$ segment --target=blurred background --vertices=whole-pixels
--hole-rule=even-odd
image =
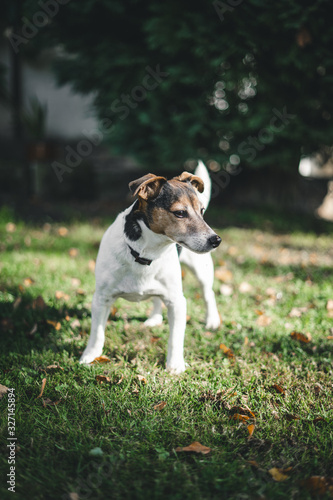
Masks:
[[[266,3],[262,0],[188,1],[98,0],[4,0],[0,22],[0,204],[55,213],[58,206],[80,204],[96,212],[127,204],[127,182],[148,172],[171,177],[185,170],[193,170],[199,157],[209,167],[213,181],[213,203],[215,207],[258,207],[279,209],[333,220],[333,30],[332,26],[333,4],[327,0],[284,0]]]

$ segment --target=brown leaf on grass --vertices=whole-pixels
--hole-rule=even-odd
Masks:
[[[245,406],[233,406],[230,410],[231,413],[236,413],[244,415],[248,414],[247,415],[251,418],[256,418],[253,412],[249,409],[247,405],[243,405]]]
[[[76,317],[70,324],[70,325],[72,329],[79,328],[80,328],[81,324],[79,320]]]
[[[46,321],[48,324],[53,326],[57,331],[60,330],[61,326],[61,323],[56,321],[50,320],[46,320]]]
[[[76,248],[70,248],[68,252],[70,257],[75,258],[78,256],[79,252],[80,251]]]
[[[62,291],[59,290],[55,292],[55,296],[57,300],[64,299],[62,300],[68,301],[70,298],[70,296]]]
[[[93,360],[91,364],[106,363],[111,362],[110,358],[106,357],[108,356],[102,355],[98,357]]]
[[[316,417],[313,421],[314,425],[315,424],[322,421],[326,423],[327,423],[327,420],[324,418],[320,416],[318,417]]]
[[[29,276],[27,279],[26,277],[23,281],[23,285],[26,287],[27,287],[31,286],[34,283],[36,282],[31,278]]]
[[[92,272],[96,271],[95,270],[95,260],[91,260],[93,259],[89,260],[88,265],[88,269]]]
[[[301,485],[307,489],[311,493],[320,496],[324,495],[328,492],[332,498],[333,494],[333,478],[331,477],[317,476],[313,476],[305,480],[301,481]]]
[[[16,230],[16,225],[14,223],[10,222],[9,221],[6,225],[6,231],[10,233],[14,233]]]
[[[248,460],[247,463],[248,463],[252,466],[258,468],[261,466],[256,462],[258,461],[255,460]]]
[[[61,366],[54,364],[52,365],[48,365],[46,368],[47,371],[64,370]]]
[[[292,339],[295,340],[305,343],[309,343],[312,339],[311,334],[309,333],[304,334],[299,332],[293,331],[292,331],[290,335],[291,335]]]
[[[215,278],[223,282],[228,282],[232,281],[233,277],[233,273],[228,269],[225,267],[220,267],[215,270]]]
[[[285,392],[284,389],[279,385],[278,384],[274,384],[270,387],[273,389],[278,393],[283,394],[284,396]]]
[[[115,317],[118,310],[118,308],[114,306],[113,306],[110,311],[111,317],[115,318],[113,317]]]
[[[284,481],[290,478],[289,477],[287,474],[284,473],[288,470],[287,469],[281,469],[275,467],[268,470],[269,473],[275,481],[280,482]]]
[[[46,383],[46,380],[48,379],[44,378],[43,377],[41,391],[39,395],[38,395],[36,399],[42,398],[41,397],[43,394]]]
[[[251,424],[247,426],[247,429],[249,433],[249,437],[252,437],[255,427],[255,425],[253,424]]]
[[[160,340],[162,338],[157,336],[152,336],[150,340],[152,344],[153,343],[154,343]]]
[[[265,313],[263,311],[256,309],[254,310],[255,314],[257,314],[259,316],[263,315]]]
[[[242,282],[239,287],[239,291],[242,293],[251,293],[253,290],[253,286],[247,282]]]
[[[225,344],[221,343],[219,347],[228,358],[234,358],[234,354],[230,348],[228,348]]]
[[[154,410],[159,411],[163,410],[167,404],[165,401],[160,402],[158,405],[157,403],[154,407]]]
[[[4,395],[5,394],[6,394],[8,390],[8,387],[4,386],[5,385],[0,384],[0,400]]]
[[[81,280],[77,278],[73,278],[75,277],[71,278],[71,283],[74,288],[76,288],[80,286],[81,282]]]
[[[250,417],[249,416],[236,413],[234,415],[230,416],[230,419],[239,421],[245,423],[249,420]]]
[[[327,303],[326,308],[328,312],[328,317],[333,317],[333,299],[329,299]]]
[[[40,295],[35,299],[33,300],[32,305],[32,309],[35,310],[37,309],[44,310],[46,306],[46,304],[42,296]]]
[[[68,232],[68,229],[65,227],[59,227],[57,231],[58,235],[62,237],[63,237],[67,236]]]
[[[137,377],[139,381],[145,383],[143,384],[147,384],[147,379],[145,377],[141,375],[137,375]]]
[[[333,335],[330,335],[325,338],[328,340],[333,340]]]
[[[290,312],[288,316],[291,317],[301,317],[306,311],[307,313],[308,308],[309,307],[293,307]]]
[[[272,320],[271,318],[263,314],[257,318],[256,323],[257,325],[262,327],[267,326],[271,324]]]
[[[87,294],[86,293],[83,289],[79,288],[76,290],[76,294],[79,295],[83,296]]]
[[[185,447],[178,447],[174,450],[177,452],[192,452],[196,453],[207,454],[211,452],[211,450],[210,448],[200,444],[200,443],[196,441]]]
[[[287,414],[284,414],[284,417],[289,421],[301,420],[300,419],[300,417],[294,415],[289,413],[285,413]]]
[[[230,285],[226,284],[222,284],[220,287],[220,293],[224,296],[231,296],[233,293],[233,289]]]
[[[103,375],[97,375],[96,378],[97,382],[100,382],[98,383],[103,384],[105,382],[109,383],[111,382],[111,378],[107,376]]]
[[[117,383],[118,386],[122,381],[123,381],[124,377],[123,373]]]

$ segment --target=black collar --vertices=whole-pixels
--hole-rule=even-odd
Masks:
[[[147,259],[140,257],[140,254],[134,250],[134,249],[129,246],[131,245],[126,245],[129,247],[130,251],[130,252],[135,259],[135,263],[136,262],[142,265],[149,265],[153,262],[151,261],[153,260]]]

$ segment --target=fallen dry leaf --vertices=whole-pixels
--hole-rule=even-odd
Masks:
[[[299,332],[293,331],[292,331],[290,335],[291,335],[292,339],[295,340],[305,343],[309,343],[312,339],[311,334],[309,333],[304,334]]]
[[[95,260],[91,260],[93,259],[89,260],[88,265],[88,269],[93,272],[95,271]]]
[[[271,324],[272,320],[271,318],[263,314],[257,318],[256,323],[257,325],[262,327],[267,326]]]
[[[274,467],[267,471],[269,472],[269,473],[275,481],[281,482],[286,480],[289,479],[289,476],[285,474],[285,470]]]
[[[61,326],[61,324],[62,323],[51,320],[46,320],[46,321],[48,324],[53,326],[57,331],[60,330]]]
[[[46,383],[46,378],[43,378],[42,383],[41,391],[39,395],[38,395],[36,399],[41,398],[41,397],[43,394]]]
[[[72,329],[79,328],[80,328],[81,325],[79,320],[77,318],[73,320],[70,325]]]
[[[226,346],[225,344],[221,343],[219,347],[228,358],[234,358],[234,354],[231,349]]]
[[[285,413],[287,414],[284,414],[284,417],[289,421],[300,420],[300,417],[294,415],[289,413]]]
[[[80,286],[81,282],[81,280],[77,278],[71,278],[71,283],[73,287],[78,288],[76,287]]]
[[[0,384],[0,400],[4,395],[5,394],[6,394],[8,390],[8,387],[4,386],[5,385]]]
[[[70,296],[62,291],[59,290],[55,292],[55,296],[57,300],[64,299],[62,300],[68,301],[70,298]]]
[[[230,419],[239,421],[245,423],[249,420],[250,417],[249,416],[236,413],[230,417]]]
[[[51,399],[47,398],[46,399],[42,399],[43,407],[46,407],[47,405],[51,406],[55,406],[59,404],[60,400],[56,401],[52,401]]]
[[[309,309],[306,307],[293,307],[288,316],[291,317],[300,317]]]
[[[145,377],[141,375],[137,375],[137,377],[139,381],[145,383],[143,384],[147,384],[147,379]]]
[[[67,236],[68,232],[68,229],[65,227],[59,227],[57,231],[58,235],[63,237]]]
[[[123,381],[124,377],[124,375],[121,375],[121,378],[118,380],[117,385],[118,385]]]
[[[70,248],[68,254],[69,252],[69,256],[73,258],[77,257],[79,253],[79,250],[76,248]]]
[[[211,452],[211,450],[210,448],[200,444],[200,443],[196,441],[185,447],[178,447],[174,450],[177,452],[192,452],[196,453],[207,454]]]
[[[34,283],[36,282],[31,278],[29,276],[27,279],[26,277],[23,281],[23,285],[26,287],[27,287],[31,286]]]
[[[157,404],[154,406],[154,410],[159,411],[163,410],[167,404],[165,401],[160,402],[162,403]]]
[[[79,288],[76,290],[76,294],[78,295],[82,295],[82,296],[86,295],[86,293],[83,289]]]
[[[278,393],[283,394],[284,396],[285,392],[284,389],[279,385],[278,384],[274,384],[270,387],[273,389]]]
[[[247,282],[242,282],[239,287],[239,291],[242,293],[251,293],[253,290],[253,286]]]
[[[328,316],[331,317],[333,317],[333,299],[329,299],[326,306],[328,312]]]
[[[228,269],[224,267],[220,267],[215,270],[215,278],[223,282],[228,282],[232,281],[233,277],[233,276],[232,272]]]
[[[230,410],[230,412],[235,413],[239,413],[243,415],[249,414],[248,415],[249,417],[255,419],[256,418],[254,414],[249,408],[247,405],[243,405],[245,406],[233,406]]]
[[[233,289],[230,285],[224,284],[223,283],[220,287],[220,293],[224,296],[231,296],[233,293]]]
[[[253,424],[251,424],[247,426],[248,432],[249,432],[249,436],[250,438],[253,434],[255,427],[255,425]]]
[[[10,222],[9,221],[6,225],[6,231],[10,233],[12,233],[16,231],[16,225],[14,223]]]
[[[103,384],[105,382],[110,383],[111,381],[110,377],[103,375],[98,375],[97,374],[96,379],[100,384]]]
[[[111,362],[110,358],[106,357],[108,356],[102,355],[101,356],[94,359],[91,364],[106,363]]]
[[[327,422],[327,420],[320,416],[318,417],[317,417],[313,420],[313,424],[314,422],[315,424],[321,421],[325,422],[326,424]]]
[[[47,371],[60,370],[64,370],[63,368],[58,365],[54,364],[52,365],[48,365],[46,368]]]

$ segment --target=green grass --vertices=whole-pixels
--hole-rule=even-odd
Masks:
[[[186,271],[183,288],[188,301],[188,321],[185,344],[185,357],[189,366],[185,374],[175,377],[164,371],[168,326],[147,329],[142,324],[150,309],[149,302],[134,304],[119,300],[107,328],[107,340],[104,352],[112,362],[85,367],[78,364],[79,356],[87,342],[90,324],[90,305],[94,288],[94,275],[88,263],[96,257],[99,242],[107,225],[88,220],[46,225],[24,223],[7,210],[0,212],[0,270],[1,384],[16,390],[16,499],[51,499],[85,499],[270,499],[318,498],[301,482],[312,476],[333,477],[333,400],[332,335],[333,322],[325,306],[332,298],[333,257],[332,228],[327,224],[260,212],[212,213],[224,242],[214,254],[216,268],[228,269],[232,296],[220,294],[221,281],[215,282],[218,306],[224,323],[217,332],[206,332],[204,325],[204,305],[194,278]],[[9,471],[7,440],[7,395],[0,400],[1,421],[0,462],[1,477],[0,498],[11,498],[6,485],[6,475]],[[235,411],[233,407],[245,405],[256,415],[254,432],[251,438],[246,425],[230,418]],[[176,447],[190,445],[195,440],[212,449],[208,455],[175,452]],[[276,482],[268,471],[273,468],[292,468],[285,481]],[[289,335],[293,331],[312,334],[308,343],[295,340]],[[220,347],[221,342],[231,349],[235,356],[229,358]],[[34,302],[39,295],[45,300],[45,308],[39,309]],[[245,282],[252,286],[249,292],[241,293],[238,286]],[[299,316],[288,316],[294,307],[304,309]],[[66,236],[59,236],[58,230],[62,224],[69,230]],[[263,315],[269,318],[267,326],[259,326],[258,321]],[[16,222],[15,232],[8,231],[8,221]],[[44,377],[47,381],[42,397],[38,398]],[[164,409],[158,412],[153,406],[166,401]],[[104,374],[110,381],[101,383],[95,378]],[[285,393],[275,392],[274,384],[280,385]],[[76,256],[69,255],[70,248],[79,249]],[[57,300],[55,291],[68,295]],[[52,370],[46,367],[55,364],[63,369]],[[94,448],[101,448],[102,453],[90,454]],[[328,491],[319,498],[331,498]]]

